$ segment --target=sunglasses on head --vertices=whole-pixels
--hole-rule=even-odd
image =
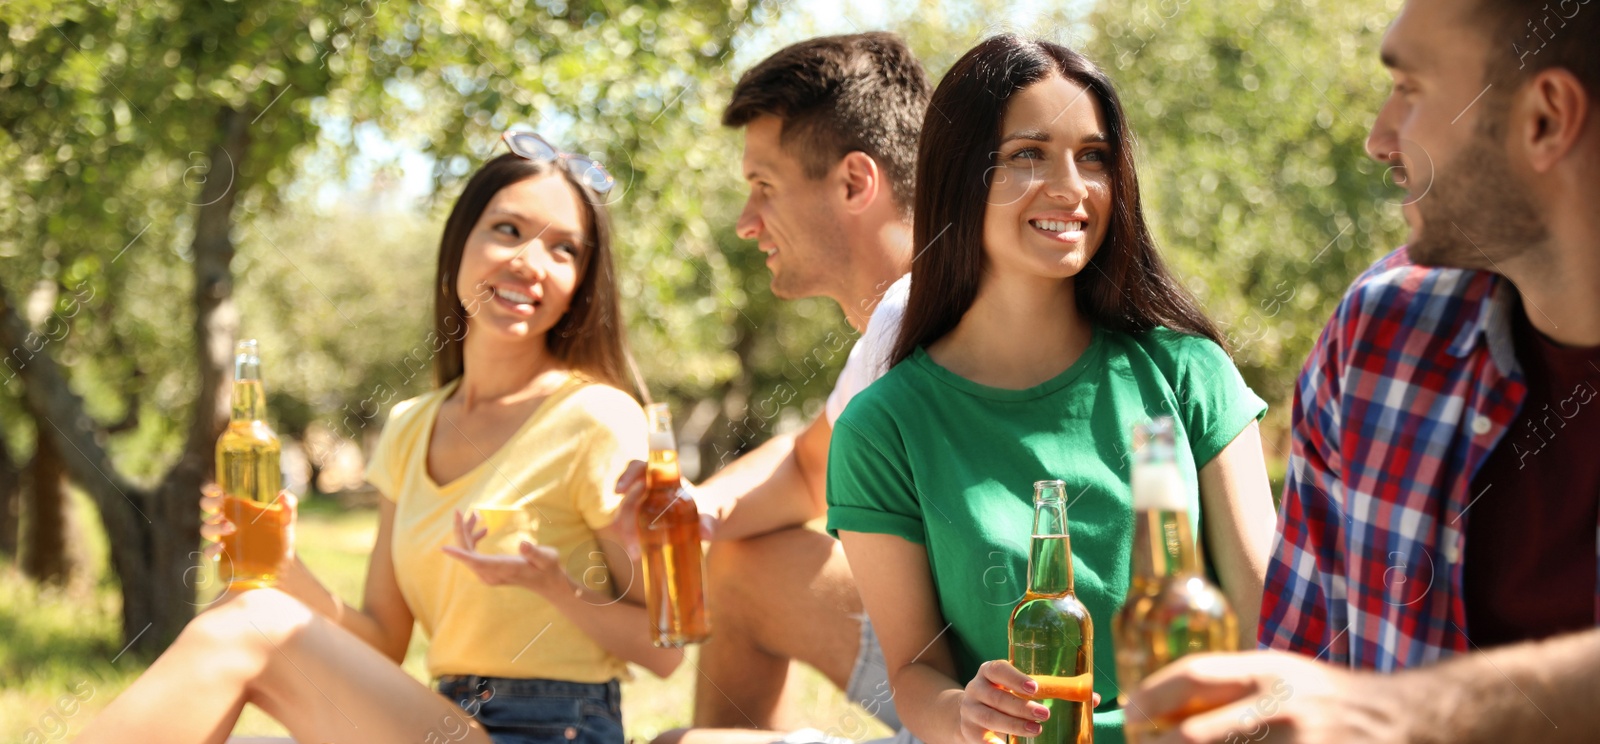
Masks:
[[[598,163],[586,157],[559,150],[538,134],[527,131],[509,131],[502,134],[502,139],[514,154],[525,159],[542,165],[555,164],[563,168],[578,181],[598,194],[607,194],[614,187],[614,178]]]

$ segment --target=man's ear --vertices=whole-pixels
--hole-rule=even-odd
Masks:
[[[1574,74],[1564,68],[1549,68],[1538,73],[1526,83],[1519,104],[1513,106],[1513,116],[1520,118],[1525,127],[1520,133],[1513,128],[1518,145],[1524,148],[1530,165],[1536,173],[1548,173],[1568,155],[1583,137],[1589,123],[1593,101],[1583,85]]]
[[[883,171],[872,157],[861,151],[851,151],[844,156],[834,170],[845,188],[844,199],[846,211],[852,214],[859,214],[865,211],[874,203],[885,186]]]

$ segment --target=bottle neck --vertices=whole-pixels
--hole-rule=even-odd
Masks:
[[[1135,578],[1162,578],[1198,572],[1198,562],[1187,510],[1153,509],[1138,509],[1136,513],[1132,573]]]
[[[236,379],[233,385],[230,420],[236,422],[244,422],[266,420],[266,402],[264,389],[260,379]]]
[[[1073,571],[1070,544],[1064,503],[1058,499],[1036,502],[1032,541],[1031,540],[1027,590],[1029,594],[1039,596],[1062,596],[1073,594]]]
[[[680,470],[677,449],[661,449],[653,448],[649,451],[646,471],[647,487],[656,488],[663,486],[677,486],[680,481]]]

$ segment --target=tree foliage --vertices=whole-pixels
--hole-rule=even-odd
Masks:
[[[682,441],[696,446],[702,476],[743,449],[816,414],[854,336],[828,301],[777,302],[760,254],[730,229],[744,198],[739,135],[717,124],[737,74],[769,52],[814,33],[870,29],[850,16],[822,28],[787,0],[604,1],[197,0],[11,0],[0,7],[0,253],[0,481],[39,435],[56,437],[71,479],[99,505],[125,595],[125,632],[152,650],[171,638],[192,609],[197,485],[208,473],[231,341],[241,332],[262,339],[278,428],[296,438],[318,425],[356,443],[370,437],[392,404],[428,389],[433,263],[445,211],[471,169],[497,152],[499,132],[520,124],[605,163],[620,184],[610,199],[630,340],[656,396],[677,404]],[[985,34],[1006,30],[1048,37],[1082,48],[1112,73],[1142,141],[1140,167],[1154,229],[1176,265],[1227,329],[1246,378],[1272,403],[1286,401],[1294,373],[1348,280],[1401,234],[1384,170],[1364,157],[1360,144],[1386,84],[1374,58],[1378,37],[1398,0],[1302,0],[1288,4],[1161,2],[1103,3],[1090,15],[1056,7],[1022,21],[1000,0],[925,0],[885,14],[937,77]],[[395,198],[405,159],[433,164],[423,202]]]
[[[1387,169],[1366,156],[1363,141],[1389,86],[1377,58],[1380,36],[1400,4],[1392,0],[1298,0],[1286,3],[1212,3],[1168,0],[1102,7],[1088,21],[1094,32],[1085,50],[1111,74],[1142,143],[1139,166],[1146,207],[1158,240],[1223,329],[1248,383],[1281,412],[1299,368],[1349,282],[1380,255],[1401,244],[1403,224]]]

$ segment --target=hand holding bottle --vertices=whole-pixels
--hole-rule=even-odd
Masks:
[[[961,705],[961,734],[963,740],[985,744],[1004,744],[1003,733],[1027,737],[1041,732],[1040,722],[1048,720],[1049,712],[1045,706],[1033,701],[1049,696],[1051,690],[1041,690],[1038,683],[1006,660],[997,660],[984,663],[964,690]],[[1090,707],[1097,707],[1102,699],[1097,692],[1090,695]]]
[[[648,465],[645,461],[635,460],[630,462],[618,479],[614,491],[624,496],[616,520],[606,534],[621,543],[631,557],[639,557],[638,533],[635,527],[639,508],[646,494]],[[707,541],[713,540],[721,519],[717,514],[705,511],[699,511],[701,538]],[[681,492],[698,506],[703,503],[694,485],[682,479],[679,487]]]
[[[248,514],[251,520],[243,525],[246,530],[269,532],[281,529],[285,545],[281,552],[269,551],[278,559],[276,575],[285,571],[296,560],[293,548],[294,526],[297,520],[297,498],[287,490],[280,490],[276,500],[264,505],[258,510],[250,510],[250,503],[229,502],[221,488],[215,482],[202,485],[200,503],[202,511],[201,535],[206,541],[203,551],[206,558],[229,563],[221,568],[225,582],[231,574],[231,563],[235,560],[234,553],[255,552],[248,549],[254,546],[240,546],[238,538],[241,526],[235,522]]]
[[[982,664],[963,692],[960,711],[960,732],[962,740],[976,744],[993,744],[995,734],[1034,736],[1042,731],[1041,723],[1049,718],[1047,707],[1028,699],[1038,691],[1037,683],[1006,660],[994,660]]]

